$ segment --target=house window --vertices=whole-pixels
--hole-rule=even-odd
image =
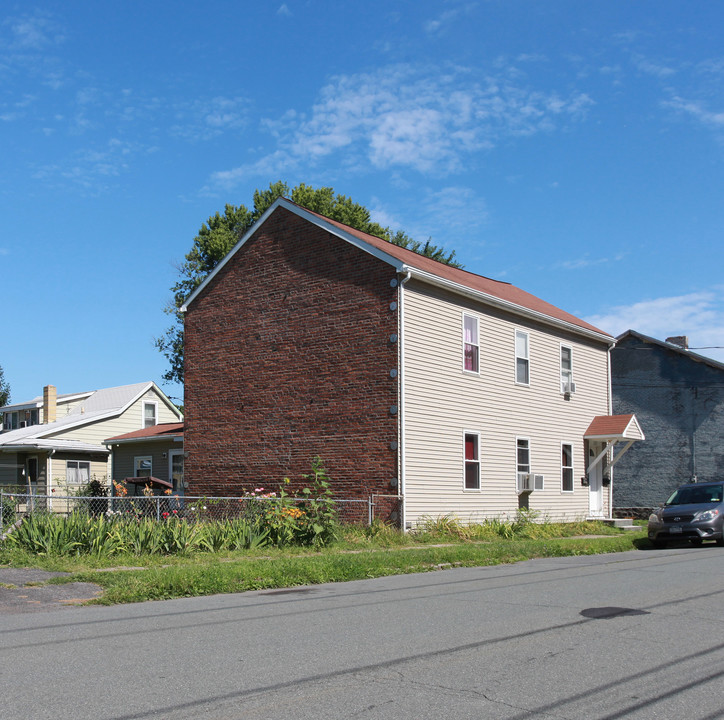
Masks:
[[[516,438],[516,448],[517,472],[519,475],[524,474],[526,475],[530,473],[530,451],[529,440],[526,438]]]
[[[463,348],[464,370],[475,373],[479,373],[479,335],[478,318],[470,315],[463,315]]]
[[[562,492],[573,492],[574,487],[573,482],[573,454],[572,445],[565,443],[561,445],[562,450],[561,469],[561,486]]]
[[[527,385],[529,384],[529,333],[517,330],[515,336],[516,366],[516,383]]]
[[[134,457],[134,477],[150,477],[152,474],[152,457],[149,456]]]
[[[464,464],[464,488],[467,490],[475,490],[480,489],[480,478],[479,433],[464,433],[464,453],[465,457]]]
[[[561,375],[561,393],[572,392],[573,387],[572,358],[572,348],[567,346],[561,346],[561,355],[560,359]]]
[[[143,407],[143,427],[146,428],[154,426],[157,424],[157,402],[144,402]]]
[[[90,480],[90,461],[76,461],[68,460],[66,463],[66,484],[78,484],[82,485],[87,484]]]

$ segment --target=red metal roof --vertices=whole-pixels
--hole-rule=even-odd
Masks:
[[[614,438],[614,437],[635,439],[643,435],[633,413],[624,415],[600,416],[595,417],[584,434],[584,438],[594,437],[601,438]]]
[[[124,440],[156,438],[173,437],[183,437],[184,423],[162,423],[150,427],[127,433],[109,438],[105,442],[119,441]]]
[[[302,210],[318,217],[328,223],[414,268],[473,290],[481,292],[507,302],[608,337],[612,337],[607,333],[579,318],[509,283],[495,280],[434,260],[380,238],[373,236],[301,207]]]

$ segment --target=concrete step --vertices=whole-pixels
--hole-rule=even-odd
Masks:
[[[635,525],[632,518],[616,518],[609,520],[605,520],[604,522],[617,528],[626,531],[639,531],[643,529],[641,525]]]

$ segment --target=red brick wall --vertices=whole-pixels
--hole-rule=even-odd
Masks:
[[[389,482],[397,476],[397,453],[389,445],[397,440],[397,418],[389,409],[398,404],[396,383],[388,371],[397,367],[398,346],[389,337],[397,331],[397,313],[389,307],[398,297],[390,282],[397,275],[392,267],[280,207],[227,264],[189,308],[185,322],[185,474],[191,494],[235,495],[258,486],[274,487],[287,475],[293,480],[310,471],[310,458],[321,455],[339,497],[366,497],[373,492],[395,493]]]

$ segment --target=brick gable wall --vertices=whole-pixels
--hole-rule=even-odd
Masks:
[[[398,403],[396,381],[390,377],[390,370],[397,367],[398,346],[389,337],[397,332],[397,313],[389,307],[398,297],[390,282],[397,275],[392,267],[282,208],[276,210],[224,267],[190,306],[185,321],[185,448],[188,452],[185,470],[190,494],[235,495],[258,486],[275,487],[286,475],[294,480],[310,470],[310,458],[321,455],[337,496],[366,498],[372,493],[395,493],[390,483],[397,475],[397,452],[390,447],[397,439],[397,416],[389,410]]]

